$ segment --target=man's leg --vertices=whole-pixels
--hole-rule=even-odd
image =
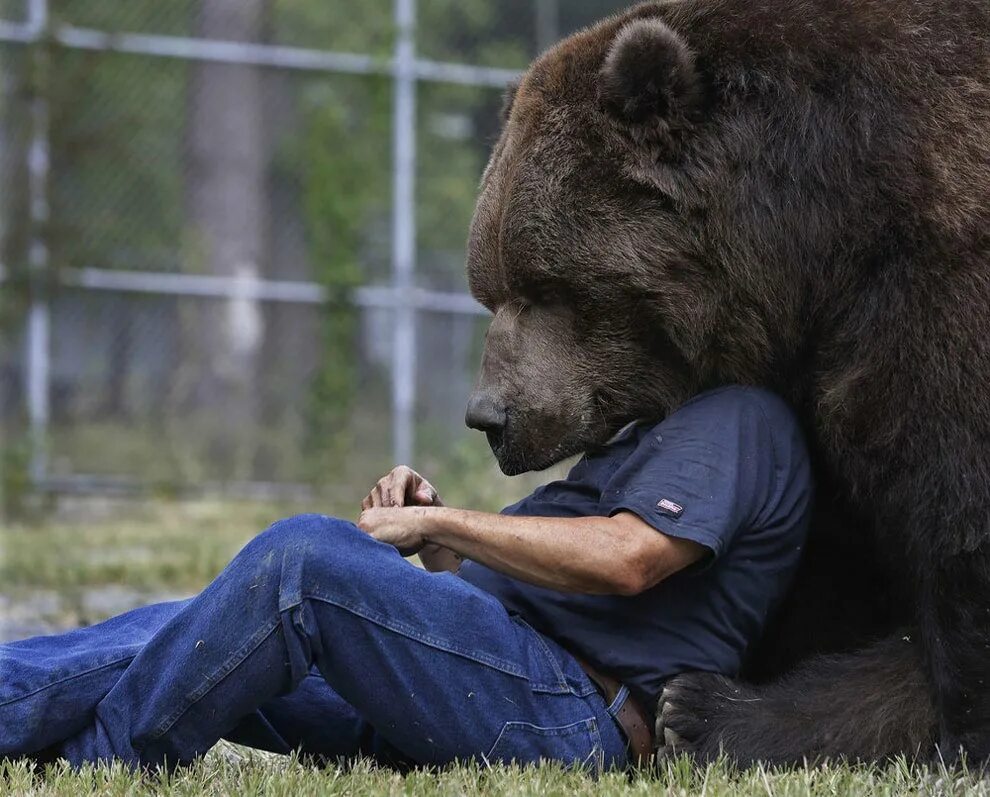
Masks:
[[[39,637],[0,645],[0,756],[15,756],[34,753],[59,742],[92,724],[96,707],[114,685],[131,661],[156,631],[179,612],[186,602],[180,601],[143,607],[93,626],[59,635]]]
[[[314,669],[303,680],[292,693],[271,701],[255,712],[241,720],[233,730],[223,735],[226,740],[250,747],[285,754],[296,751],[324,762],[363,757],[372,759],[383,765],[406,769],[412,762],[391,745],[349,704],[328,685],[319,671]]]
[[[45,759],[59,756],[61,743],[93,724],[97,704],[108,694],[133,659],[158,630],[190,601],[179,601],[142,607],[92,626],[57,635],[38,637],[0,645],[0,757],[16,757],[44,752]],[[389,764],[403,764],[402,757],[374,732],[370,725],[329,686],[317,671],[312,671],[292,694],[273,701],[244,719],[225,737],[232,742],[285,754],[295,750],[329,760],[341,757],[367,756]]]
[[[570,656],[509,615],[495,599],[450,574],[431,575],[405,562],[392,547],[377,542],[349,523],[318,516],[305,516],[280,522],[248,544],[221,575],[156,634],[98,706],[94,723],[63,748],[71,761],[119,758],[133,764],[181,763],[201,754],[262,706],[298,687],[315,663],[331,688],[387,741],[417,763],[442,763],[465,758],[532,761],[542,757],[578,763],[596,759],[622,766],[626,749],[619,731],[592,684]]]

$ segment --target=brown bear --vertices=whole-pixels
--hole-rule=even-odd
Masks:
[[[469,243],[468,272],[472,293],[494,313],[473,406],[505,473],[539,469],[604,441],[630,419],[660,418],[696,391],[726,383],[759,384],[779,392],[799,410],[813,446],[819,485],[814,537],[790,602],[738,683],[710,674],[687,674],[670,681],[658,708],[659,742],[706,757],[723,750],[738,761],[786,762],[827,757],[878,759],[897,754],[990,757],[990,3],[983,0],[672,0],[641,5],[575,35],[539,58],[508,97],[505,126],[484,176]]]

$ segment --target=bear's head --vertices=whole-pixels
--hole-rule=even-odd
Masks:
[[[543,56],[507,94],[503,130],[483,177],[468,247],[468,276],[472,294],[494,314],[486,339],[478,383],[468,405],[467,424],[485,432],[504,473],[538,470],[605,441],[631,419],[658,418],[700,386],[695,360],[706,331],[705,304],[718,298],[706,289],[701,246],[707,208],[704,195],[691,173],[706,167],[692,155],[692,139],[704,123],[710,96],[697,57],[683,38],[658,16],[656,7],[646,6],[571,37]]]
[[[892,83],[874,43],[892,38],[883,31],[863,33],[857,20],[808,16],[802,3],[754,4],[746,0],[647,3],[568,38],[537,60],[507,96],[504,127],[484,174],[469,240],[467,270],[471,291],[494,315],[486,340],[478,383],[468,405],[467,425],[484,431],[504,473],[539,469],[604,442],[631,419],[659,419],[696,391],[727,382],[763,384],[796,400],[830,352],[811,353],[807,340],[823,341],[861,291],[862,264],[875,268],[911,236],[897,230],[910,219],[910,165],[921,161],[905,144],[908,127],[890,104]],[[875,26],[893,24],[875,14]]]

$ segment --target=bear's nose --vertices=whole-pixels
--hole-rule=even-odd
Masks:
[[[505,410],[499,407],[491,396],[484,392],[476,392],[470,397],[467,407],[465,422],[468,427],[487,433],[500,433],[504,427],[506,422],[506,415]]]

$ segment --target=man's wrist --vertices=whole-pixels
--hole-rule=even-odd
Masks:
[[[418,508],[422,512],[423,532],[424,540],[429,544],[434,544],[457,551],[455,546],[463,526],[462,522],[463,510],[440,506]]]

